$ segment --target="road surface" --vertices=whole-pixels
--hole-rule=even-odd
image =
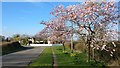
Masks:
[[[42,50],[43,51],[45,47],[36,47],[34,48],[25,50],[13,53],[6,55],[2,56],[2,66],[26,66],[32,61],[36,59],[40,54],[41,52],[42,54]]]

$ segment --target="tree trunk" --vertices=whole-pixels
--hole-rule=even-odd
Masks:
[[[63,42],[63,51],[65,51],[65,46]]]
[[[90,41],[88,41],[88,62],[90,62]]]
[[[90,48],[91,50],[90,46],[91,42],[91,36],[89,35],[88,39],[87,37],[88,49],[88,62],[90,62],[91,54],[90,56],[91,51]]]
[[[92,49],[92,53],[93,55],[92,56],[94,60],[94,49]]]
[[[71,51],[73,54],[73,23],[71,23],[72,29],[72,30],[71,33],[72,31],[71,36]]]
[[[71,37],[71,52],[73,52],[73,37]]]

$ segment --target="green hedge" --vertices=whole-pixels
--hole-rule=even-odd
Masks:
[[[8,54],[14,52],[24,49],[26,49],[22,46],[21,46],[19,42],[14,41],[12,42],[2,42],[2,44],[0,44],[0,45],[2,48],[2,55]]]

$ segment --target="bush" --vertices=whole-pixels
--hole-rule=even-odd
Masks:
[[[77,51],[81,52],[85,52],[86,51],[86,47],[84,43],[80,42],[79,42],[75,44],[75,48],[73,48]]]
[[[22,40],[21,45],[27,45],[29,42],[27,38],[23,39]]]
[[[118,65],[120,66],[120,42],[119,41],[115,41],[116,46],[115,48],[111,42],[107,43],[107,46],[109,51],[101,50],[103,51],[99,50],[95,50],[95,53],[96,57],[94,57],[98,60],[100,60],[105,62],[106,64],[115,66]],[[113,52],[112,57],[111,54],[110,56],[111,52]],[[112,50],[115,49],[115,51]],[[98,56],[98,59],[97,58]]]
[[[70,56],[73,57],[77,55],[76,53],[70,53]]]
[[[64,44],[66,49],[70,49],[71,47],[71,46],[70,42],[65,42]]]

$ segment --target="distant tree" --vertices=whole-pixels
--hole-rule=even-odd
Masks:
[[[15,41],[20,41],[21,37],[20,39],[20,34],[17,34],[13,35],[12,39]]]
[[[29,35],[24,34],[20,36],[21,40],[20,40],[22,45],[27,45],[29,42],[28,43]]]
[[[5,36],[0,35],[0,41],[5,41]]]
[[[15,41],[20,41],[18,42],[22,45],[27,45],[28,43],[29,35],[24,34],[20,35],[21,34],[15,34],[14,36],[13,34],[12,40]]]
[[[38,40],[43,41],[48,40],[49,35],[48,30],[49,29],[45,28],[43,30],[38,33],[34,36],[36,40]]]

